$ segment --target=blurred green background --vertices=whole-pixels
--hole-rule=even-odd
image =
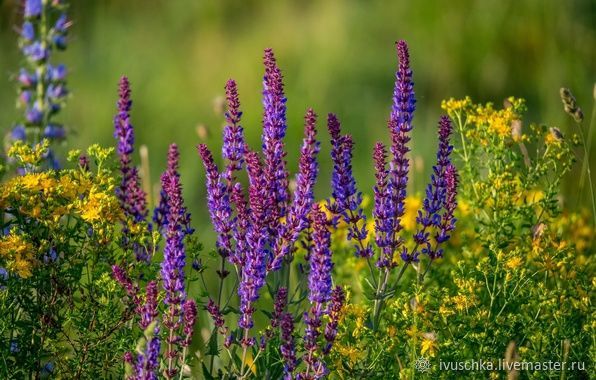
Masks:
[[[133,84],[133,117],[138,143],[148,145],[154,183],[165,166],[166,145],[177,141],[182,152],[182,173],[185,195],[202,240],[213,242],[205,207],[204,173],[194,146],[200,141],[195,128],[202,123],[210,132],[206,142],[216,151],[221,145],[223,83],[230,77],[237,79],[244,113],[243,123],[250,145],[257,147],[260,139],[262,58],[263,48],[273,47],[284,74],[288,104],[288,158],[292,171],[296,168],[304,111],[312,106],[323,119],[328,111],[338,113],[345,131],[354,135],[356,143],[354,168],[359,187],[370,194],[373,180],[371,153],[375,140],[389,141],[386,129],[396,65],[394,41],[405,38],[409,43],[418,102],[412,143],[413,155],[420,158],[412,189],[421,191],[428,176],[436,144],[435,127],[439,115],[441,98],[470,96],[477,101],[493,101],[498,104],[509,95],[527,98],[529,110],[526,121],[542,121],[568,132],[573,124],[563,112],[558,92],[561,85],[571,88],[589,119],[593,102],[596,36],[594,28],[596,13],[594,0],[423,1],[293,1],[89,0],[72,2],[70,13],[73,23],[68,51],[55,55],[54,62],[65,62],[70,69],[69,80],[72,97],[59,117],[71,130],[68,147],[83,147],[95,142],[111,146],[118,77],[126,73]],[[0,127],[6,131],[20,116],[14,107],[15,89],[12,79],[22,61],[16,43],[22,13],[17,0],[0,0]],[[328,140],[323,122],[319,124],[323,142],[321,180],[317,189],[317,197],[328,197],[330,169]]]

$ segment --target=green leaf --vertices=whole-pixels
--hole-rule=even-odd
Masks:
[[[215,380],[215,379],[210,373],[208,369],[205,364],[206,363],[202,363],[202,369],[203,375],[206,380]]]
[[[218,355],[220,351],[218,345],[218,335],[217,328],[214,328],[207,344],[205,355],[210,355],[214,356]]]

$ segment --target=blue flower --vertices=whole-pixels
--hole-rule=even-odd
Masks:
[[[42,122],[43,118],[43,113],[36,104],[33,107],[29,108],[26,112],[26,119],[28,123],[33,124],[39,124]]]
[[[61,84],[50,84],[47,89],[47,96],[52,99],[55,100],[59,99],[67,95],[68,92],[65,86]]]
[[[18,82],[22,85],[26,87],[32,87],[36,85],[37,83],[37,78],[35,74],[30,74],[27,70],[23,69],[21,69],[17,78]]]
[[[36,17],[40,15],[42,11],[42,0],[26,0],[25,3],[24,11],[25,17]]]
[[[24,126],[22,125],[17,125],[12,129],[11,134],[11,138],[14,140],[25,140],[26,138],[26,131]],[[2,269],[4,268],[0,268],[0,270]]]
[[[28,21],[26,21],[23,25],[21,33],[22,38],[23,38],[28,41],[32,41],[35,37],[35,29],[32,23]]]
[[[24,47],[23,52],[28,58],[35,62],[45,61],[48,57],[49,53],[48,49],[44,48],[40,42],[36,41],[31,44]]]
[[[56,66],[48,65],[48,79],[53,82],[63,81],[65,78],[67,73],[67,69],[65,65],[61,64],[60,64]]]

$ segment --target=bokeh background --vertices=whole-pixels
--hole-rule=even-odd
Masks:
[[[509,94],[526,98],[529,110],[526,120],[543,122],[569,133],[574,127],[562,109],[558,91],[562,85],[572,89],[589,120],[593,105],[593,87],[595,79],[596,2],[588,0],[416,1],[298,0],[294,1],[86,0],[72,2],[70,13],[73,23],[68,51],[55,55],[55,62],[65,62],[70,70],[69,81],[72,97],[59,117],[69,128],[68,148],[81,148],[95,142],[113,145],[112,128],[118,78],[125,73],[133,84],[133,117],[138,143],[149,146],[152,181],[157,182],[165,164],[166,145],[177,141],[182,152],[182,175],[187,200],[201,238],[209,244],[213,239],[205,207],[204,173],[194,147],[200,140],[196,126],[203,125],[209,133],[205,141],[216,151],[221,145],[223,85],[229,77],[237,79],[244,113],[243,123],[250,145],[257,147],[260,139],[262,58],[263,48],[273,47],[285,77],[288,111],[288,158],[292,171],[296,168],[304,111],[312,106],[323,119],[328,111],[338,113],[345,131],[354,135],[356,143],[354,168],[359,187],[370,193],[373,180],[371,153],[375,140],[389,141],[386,129],[396,65],[395,40],[404,38],[409,42],[418,104],[412,145],[416,168],[411,191],[422,191],[429,173],[436,145],[435,128],[442,98],[470,96],[476,101],[501,103]],[[0,128],[6,132],[20,116],[15,107],[14,76],[22,60],[16,42],[21,16],[18,0],[0,0]],[[316,195],[321,198],[329,196],[329,147],[324,123],[319,123],[323,142],[321,179]],[[580,198],[572,203],[589,206],[573,190],[573,174],[567,183],[569,198]]]

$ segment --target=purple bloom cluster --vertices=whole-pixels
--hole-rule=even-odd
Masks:
[[[331,291],[331,272],[333,268],[331,257],[330,243],[331,237],[325,213],[320,210],[318,205],[314,205],[311,214],[313,233],[312,231],[313,248],[311,252],[309,260],[310,266],[310,272],[308,278],[308,282],[310,291],[308,297],[310,302],[316,305],[325,303],[329,300]]]
[[[184,244],[184,238],[187,232],[186,227],[190,219],[182,200],[182,188],[178,171],[179,153],[176,144],[171,144],[168,151],[168,168],[161,176],[162,190],[166,197],[167,215],[166,213],[164,258],[161,265],[161,276],[165,293],[165,303],[168,307],[163,319],[163,324],[170,333],[166,340],[167,348],[164,354],[168,363],[165,373],[167,378],[173,378],[178,371],[174,366],[180,355],[174,346],[179,345],[184,346],[184,342],[191,337],[187,329],[192,319],[194,325],[194,315],[191,319],[186,315],[188,302],[195,302],[186,300],[184,271],[186,258]],[[179,335],[178,331],[184,320],[184,329],[188,336],[183,340]],[[196,315],[196,309],[192,314]]]
[[[320,149],[320,144],[316,139],[316,122],[317,116],[313,110],[309,109],[305,117],[304,137],[299,162],[299,171],[296,177],[296,189],[294,193],[294,200],[288,212],[286,223],[280,226],[280,230],[275,244],[273,260],[268,265],[268,270],[278,270],[281,266],[283,258],[288,256],[292,247],[297,240],[301,231],[303,231],[308,225],[308,212],[314,200],[314,187],[318,171],[318,165],[316,158]]]
[[[387,157],[387,152],[385,146],[379,141],[375,146],[373,156],[375,164],[375,171],[376,183],[374,189],[374,205],[373,216],[375,219],[375,241],[380,250],[380,255],[376,265],[379,267],[387,267],[392,265],[393,246],[394,234],[393,212],[394,206],[392,197],[393,193],[391,187],[394,181],[390,181],[389,174],[386,163]]]
[[[393,103],[388,126],[391,137],[391,147],[392,159],[390,165],[390,174],[386,192],[390,194],[391,200],[388,204],[387,211],[389,215],[387,222],[392,230],[382,249],[382,254],[376,265],[380,267],[394,267],[393,255],[404,242],[399,238],[399,234],[402,229],[401,219],[404,215],[405,207],[406,190],[408,181],[409,161],[406,155],[409,151],[407,144],[410,140],[409,133],[412,129],[412,120],[416,102],[413,88],[412,73],[410,66],[408,46],[405,41],[401,40],[396,44],[399,63],[393,95]]]
[[[157,320],[158,312],[157,306],[158,298],[158,285],[156,281],[150,281],[146,287],[146,295],[144,303],[141,307],[141,315],[140,328],[145,329],[150,326],[151,323]]]
[[[137,167],[132,163],[132,155],[134,152],[134,130],[130,120],[130,112],[132,104],[130,84],[127,77],[121,77],[119,84],[119,99],[117,103],[118,112],[114,118],[114,136],[117,141],[117,152],[120,163],[121,181],[119,186],[116,190],[116,195],[125,214],[134,223],[145,222],[148,213],[147,206],[146,195],[141,186],[140,179]],[[134,251],[138,261],[150,261],[151,257],[146,248],[134,243],[131,247]],[[129,240],[129,227],[127,221],[123,221],[123,246],[127,247],[131,245]]]
[[[283,287],[280,287],[277,293],[275,298],[273,311],[271,319],[271,327],[275,328],[279,326],[282,317],[285,309],[287,305],[287,297],[288,295],[287,288]]]
[[[333,224],[336,225],[341,216],[348,227],[348,240],[355,240],[356,256],[367,258],[373,255],[371,247],[364,242],[367,237],[368,233],[366,226],[366,218],[360,206],[362,202],[362,193],[357,191],[356,184],[352,171],[352,157],[353,141],[351,135],[341,135],[341,129],[340,122],[334,114],[328,114],[328,128],[331,138],[331,142],[332,146],[331,155],[333,163],[332,184],[332,193],[333,201],[329,201],[327,205],[328,210],[334,214]]]
[[[211,299],[210,298],[208,304],[206,308],[208,312],[212,318],[214,322],[214,324],[218,329],[220,333],[225,334],[225,330],[224,325],[225,322],[222,314],[219,308],[215,302]]]
[[[324,336],[327,344],[323,349],[323,354],[328,354],[332,347],[334,341],[337,334],[337,330],[339,323],[340,316],[345,300],[345,295],[343,290],[339,285],[333,288],[331,295],[331,300],[330,300],[327,313],[329,317],[329,321],[325,328]]]
[[[157,372],[159,368],[159,356],[161,345],[160,339],[154,335],[148,342],[143,352],[137,355],[136,362],[132,355],[125,357],[125,361],[127,361],[133,365],[134,374],[128,379],[133,380],[154,380],[158,379]],[[158,334],[159,330],[156,328],[154,333]]]
[[[286,133],[286,99],[284,93],[281,71],[278,66],[272,49],[266,49],[264,58],[265,72],[263,80],[263,104],[264,108],[262,144],[264,159],[264,172],[267,186],[272,192],[272,196],[269,217],[272,223],[277,223],[277,218],[285,213],[285,208],[289,198],[288,191],[288,175],[285,158],[286,154],[283,140]]]
[[[314,356],[318,349],[325,355],[329,353],[336,335],[339,318],[345,297],[342,290],[339,286],[332,289],[331,273],[333,266],[330,247],[331,235],[328,228],[329,224],[325,215],[316,204],[312,209],[311,214],[312,240],[313,246],[309,260],[310,264],[309,281],[309,300],[311,304],[310,311],[304,314],[304,319],[306,326],[304,334],[304,346],[305,352],[303,358],[307,368],[297,375],[296,379],[316,379],[324,377],[327,373],[327,369],[324,363],[319,357]],[[325,346],[319,347],[318,337],[323,334],[326,341]],[[323,330],[321,329],[323,322],[323,315],[328,315],[329,321]]]
[[[266,49],[264,58],[265,72],[263,83],[263,103],[264,109],[262,143],[262,154],[250,150],[244,141],[243,130],[240,124],[241,113],[236,84],[232,79],[226,83],[227,110],[222,155],[226,162],[224,169],[220,172],[211,153],[203,144],[198,147],[207,175],[207,197],[211,219],[218,236],[217,245],[220,254],[237,267],[241,279],[238,290],[241,314],[238,325],[244,329],[250,329],[253,324],[254,303],[259,297],[259,290],[263,287],[267,273],[278,270],[282,267],[284,259],[290,256],[300,235],[308,226],[307,216],[314,199],[313,189],[318,171],[316,157],[319,151],[319,144],[316,140],[316,114],[309,109],[305,117],[304,141],[301,149],[299,171],[296,177],[296,188],[291,199],[285,157],[284,139],[286,132],[286,103],[281,72],[271,49]],[[233,173],[245,168],[249,181],[246,195]]]
[[[182,227],[186,221],[187,216],[186,209],[183,204],[182,193],[182,188],[178,171],[179,154],[177,146],[171,143],[168,153],[168,169],[162,174],[161,181],[163,190],[167,196],[167,227],[165,232],[166,244],[164,250],[164,258],[161,269],[161,275],[166,293],[165,303],[172,306],[181,304],[185,298],[184,281],[185,253],[184,244],[183,240],[185,235]],[[177,325],[178,321],[175,319],[168,319],[168,327]]]
[[[229,169],[220,176],[219,171],[211,153],[205,144],[198,145],[198,151],[203,161],[206,172],[208,193],[208,208],[214,228],[217,234],[217,247],[220,253],[224,257],[228,257],[231,253],[231,235],[232,227],[230,222],[231,214],[230,196],[227,185],[221,180],[226,174],[231,177],[232,168],[239,164],[240,160],[230,161]],[[224,151],[233,150],[224,145]]]
[[[183,308],[183,330],[184,338],[181,343],[181,347],[189,347],[191,343],[195,324],[197,316],[197,306],[195,301],[191,299],[184,301]]]
[[[139,352],[135,359],[129,351],[124,356],[125,363],[128,363],[133,371],[133,375],[128,378],[132,380],[157,379],[158,360],[160,349],[159,328],[157,324],[158,320],[158,287],[156,281],[150,281],[146,287],[146,293],[144,299],[139,295],[139,289],[138,285],[134,284],[130,278],[120,266],[114,265],[112,269],[114,277],[124,288],[135,306],[135,312],[140,315],[139,326],[144,330],[152,326],[151,337],[149,341],[142,352]]]
[[[238,95],[237,86],[235,81],[230,79],[226,84],[226,97],[228,108],[225,114],[226,124],[224,128],[223,137],[224,143],[222,147],[222,155],[228,162],[223,177],[230,185],[234,180],[233,171],[241,171],[246,149],[244,138],[243,129],[240,124],[242,113],[240,110],[240,103]]]
[[[18,106],[24,110],[24,122],[15,126],[11,134],[12,140],[27,140],[34,145],[43,138],[53,141],[65,139],[64,126],[51,120],[58,113],[63,106],[68,94],[66,83],[66,67],[62,65],[52,65],[49,61],[53,50],[58,49],[63,50],[66,46],[66,35],[70,24],[65,13],[65,7],[55,2],[43,2],[39,0],[24,0],[24,18],[20,34],[20,48],[27,61],[27,68],[22,68],[17,76],[18,88]],[[59,164],[51,150],[49,150],[46,159],[47,167],[54,169],[59,168]],[[42,25],[42,14],[44,20],[49,20],[49,26]]]
[[[376,264],[379,268],[390,269],[397,265],[394,260],[395,253],[401,250],[401,258],[407,263],[416,262],[420,253],[428,254],[431,259],[439,258],[443,252],[438,246],[433,248],[430,240],[431,228],[439,229],[435,236],[437,244],[444,243],[449,237],[449,233],[454,227],[453,211],[456,203],[455,199],[457,183],[455,168],[451,164],[450,155],[453,148],[449,141],[452,129],[449,119],[443,116],[439,124],[439,145],[437,153],[437,163],[433,168],[431,181],[426,190],[426,198],[417,218],[419,228],[414,237],[415,247],[408,252],[400,233],[403,229],[401,221],[405,211],[405,202],[409,170],[409,160],[406,156],[410,150],[408,146],[416,102],[414,94],[408,47],[405,41],[398,41],[396,46],[399,63],[393,94],[393,102],[388,127],[391,137],[389,168],[387,168],[388,155],[386,147],[380,142],[375,145],[373,156],[375,164],[376,183],[374,189],[375,242],[380,251]],[[335,215],[334,224],[341,215],[348,226],[348,240],[356,239],[356,255],[367,258],[373,255],[372,247],[363,243],[367,235],[365,218],[360,205],[362,198],[356,187],[351,170],[351,154],[352,142],[350,136],[341,136],[338,120],[331,114],[328,125],[331,136],[332,151],[331,155],[334,165],[332,181],[332,192],[333,202],[328,202],[328,209]],[[448,191],[447,186],[448,177],[451,186]],[[382,287],[386,286],[386,279]]]
[[[454,217],[454,213],[457,206],[457,202],[456,198],[457,194],[458,178],[457,169],[449,163],[445,171],[446,193],[446,198],[444,204],[444,209],[438,229],[434,237],[437,247],[429,250],[429,257],[433,260],[443,256],[443,249],[439,246],[446,241],[451,237],[449,233],[455,229],[455,223],[457,219]]]
[[[293,316],[289,313],[283,313],[280,321],[281,339],[280,350],[284,363],[284,379],[291,380],[293,371],[296,367],[297,362],[294,339],[293,337],[294,329],[294,323]]]
[[[418,211],[417,220],[419,227],[413,238],[417,246],[409,252],[404,249],[402,253],[402,259],[407,262],[416,262],[420,253],[424,253],[433,256],[429,229],[434,227],[441,228],[441,210],[449,206],[453,206],[447,204],[447,177],[446,175],[448,167],[452,167],[450,157],[453,147],[449,141],[452,130],[451,120],[446,116],[442,116],[439,125],[439,147],[437,153],[437,163],[433,167],[433,171],[431,175],[431,182],[427,185],[426,196],[423,202],[423,209]]]

